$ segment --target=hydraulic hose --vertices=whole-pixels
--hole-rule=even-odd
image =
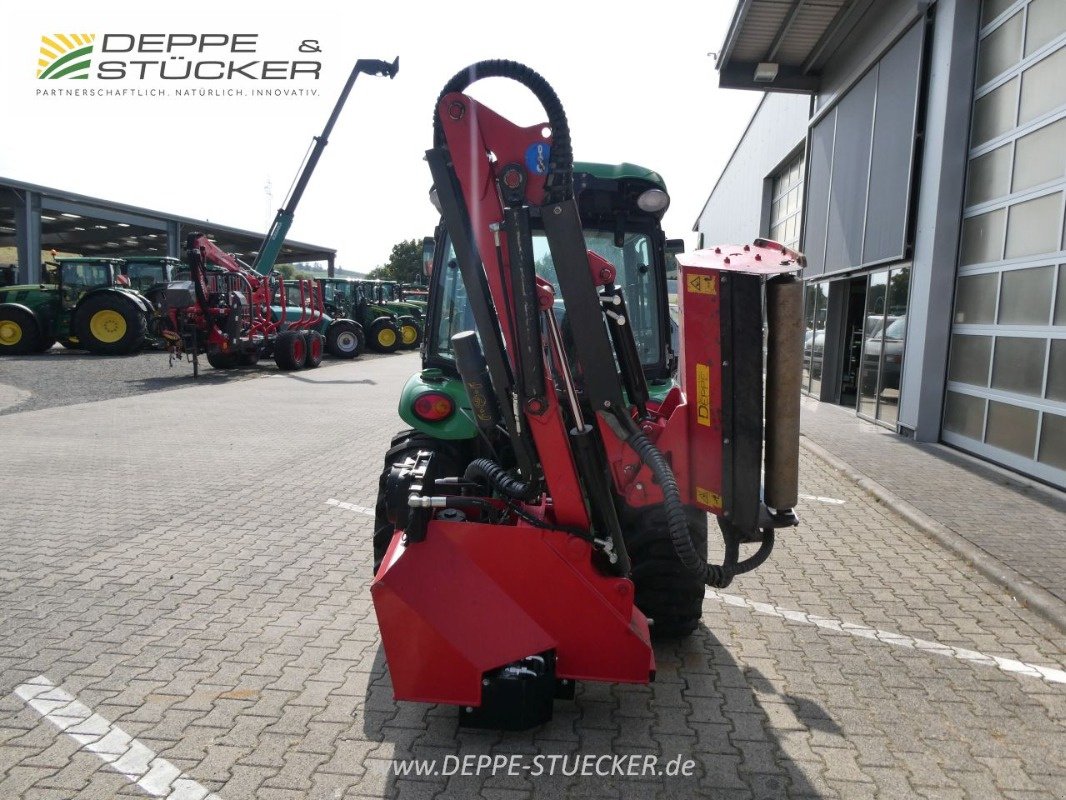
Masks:
[[[471,481],[479,479],[485,480],[495,489],[513,499],[529,502],[537,499],[540,493],[539,487],[531,482],[525,482],[509,475],[506,470],[497,463],[487,458],[477,458],[470,463],[464,473],[464,481]]]
[[[772,528],[764,529],[762,544],[757,552],[743,561],[739,561],[739,539],[726,534],[726,550],[723,565],[707,564],[696,551],[689,529],[687,516],[675,475],[665,457],[627,415],[623,415],[631,434],[626,442],[650,469],[664,496],[664,507],[668,530],[676,555],[683,566],[699,578],[705,585],[715,588],[726,588],[736,575],[751,571],[763,563],[769,556],[774,544],[774,532]]]
[[[437,110],[443,97],[450,93],[463,91],[478,80],[493,77],[509,78],[522,84],[536,96],[547,114],[552,137],[545,188],[545,206],[573,198],[573,154],[568,121],[562,105],[554,90],[543,77],[529,67],[514,61],[495,59],[478,62],[460,71],[447,82],[438,97],[433,113],[434,147],[441,147],[444,143],[444,136]]]

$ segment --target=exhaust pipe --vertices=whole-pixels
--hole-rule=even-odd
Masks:
[[[765,396],[765,470],[764,499],[766,505],[778,512],[792,509],[798,504],[800,412],[803,348],[803,281],[793,275],[781,275],[768,280],[766,286],[766,302],[768,331]]]

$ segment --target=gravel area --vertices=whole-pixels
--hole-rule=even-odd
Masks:
[[[194,384],[192,365],[189,361],[170,360],[166,352],[151,350],[128,356],[104,357],[65,349],[58,345],[42,355],[0,358],[0,415],[10,414],[188,387]],[[271,358],[263,360],[257,367],[222,371],[214,370],[201,357],[199,385],[215,385],[275,374],[279,371]],[[326,356],[321,369],[345,363]],[[372,360],[391,356],[366,352],[359,360]]]

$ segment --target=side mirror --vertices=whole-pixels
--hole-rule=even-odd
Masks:
[[[669,255],[677,255],[685,252],[685,243],[684,239],[667,239],[665,242],[664,251]]]
[[[423,240],[423,249],[422,260],[423,274],[427,276],[431,276],[434,255],[435,251],[435,239],[432,237],[425,237]]]

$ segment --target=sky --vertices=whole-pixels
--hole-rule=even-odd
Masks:
[[[433,104],[443,85],[460,69],[485,58],[505,58],[526,63],[550,81],[567,111],[577,160],[628,161],[654,169],[664,176],[672,201],[663,223],[668,235],[695,244],[692,226],[759,100],[758,92],[718,89],[712,53],[721,47],[735,4],[732,0],[523,4],[503,2],[424,3],[401,0],[371,3],[192,0],[168,4],[109,0],[51,0],[46,3],[8,3],[0,31],[0,176],[253,230],[264,230],[285,196],[315,135],[319,134],[356,59],[401,59],[396,79],[360,75],[295,216],[290,238],[338,249],[337,265],[362,272],[386,261],[395,242],[430,235],[437,220],[427,195],[431,180],[422,155],[431,144]],[[118,34],[255,34],[255,55],[233,54],[220,47],[198,55],[193,47],[187,60],[320,60],[320,79],[203,81],[103,80],[96,76],[97,61],[136,56],[98,52],[105,33],[113,50],[124,41]],[[35,73],[42,33],[96,32],[93,74],[86,80],[38,80]],[[521,125],[543,121],[538,104],[520,85],[501,79],[477,83],[469,93]],[[38,91],[54,89],[168,90],[169,96],[41,96]],[[243,88],[243,97],[177,96],[176,88]],[[253,97],[246,93],[262,87],[317,90],[316,95]],[[309,39],[319,53],[298,52]],[[167,55],[141,55],[144,60],[167,59]]]

